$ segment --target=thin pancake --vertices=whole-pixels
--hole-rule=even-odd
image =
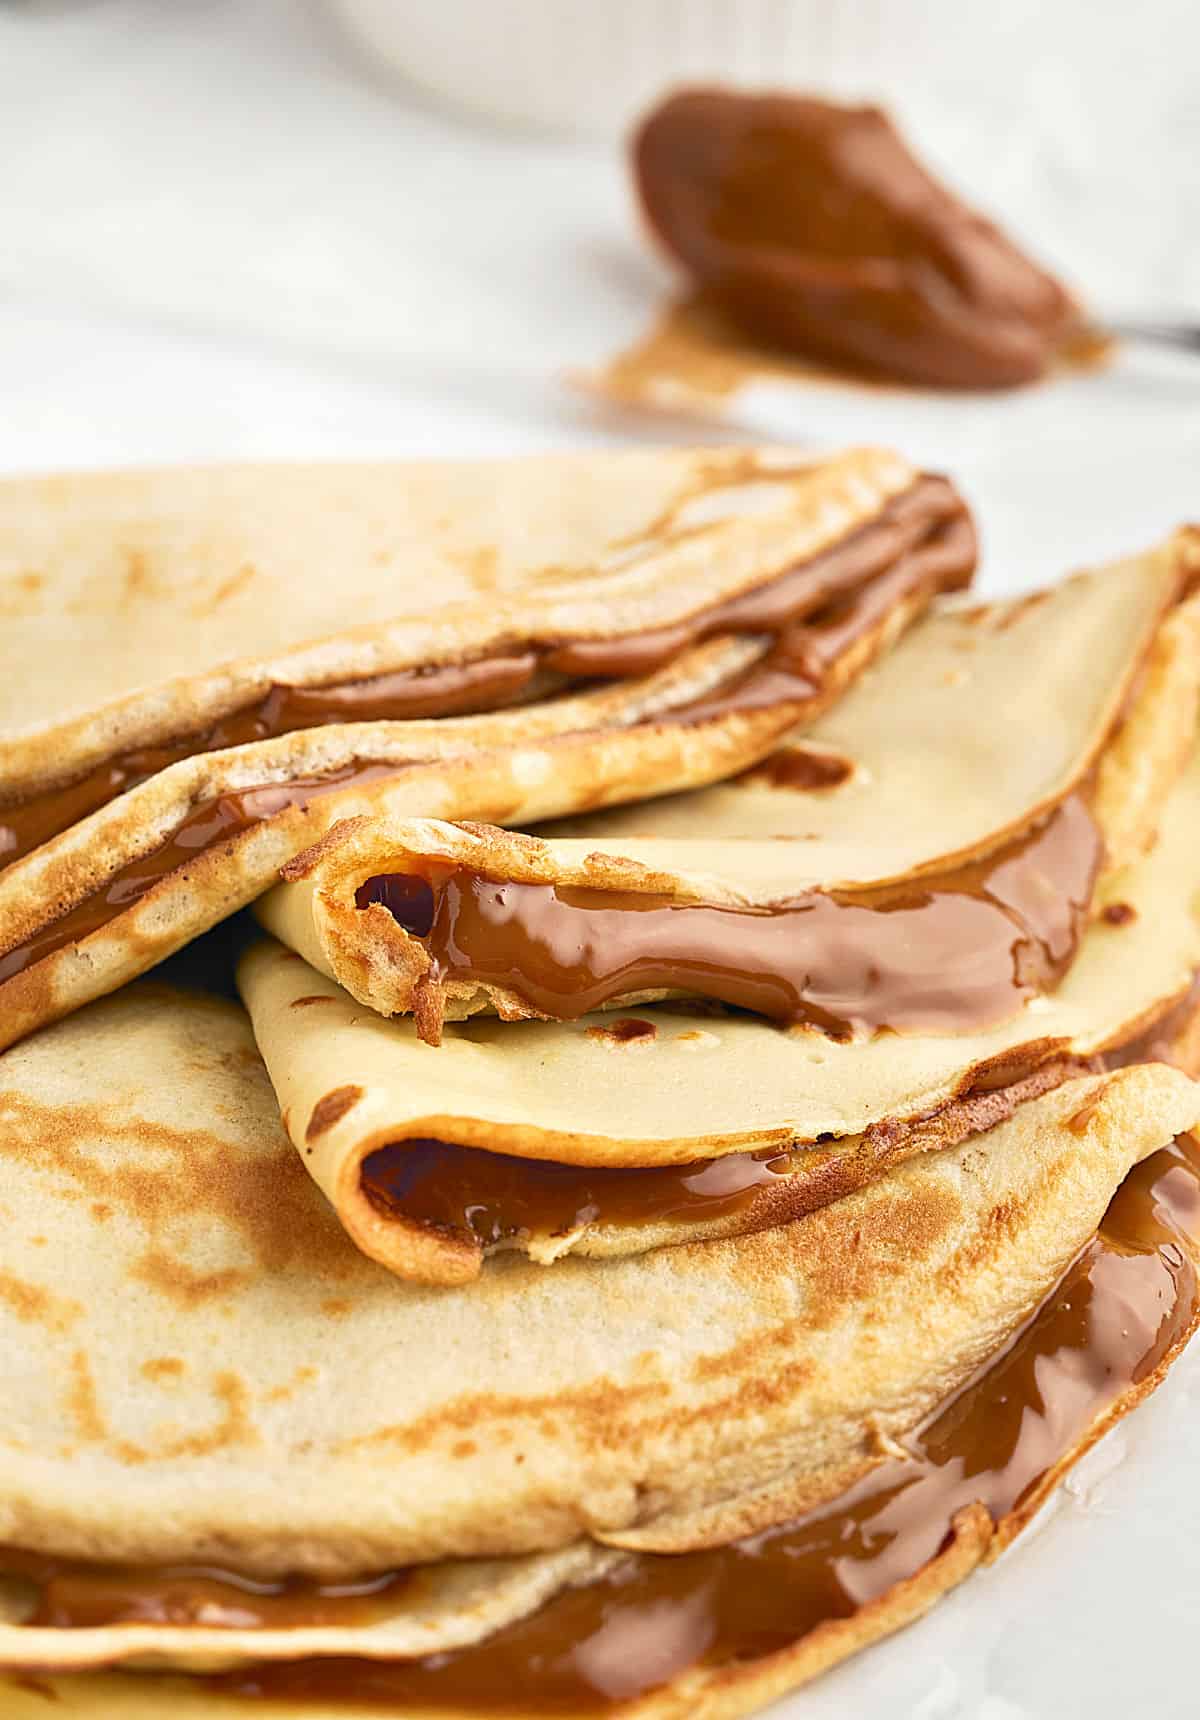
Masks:
[[[1096,869],[1086,830],[1058,832],[1053,815],[1082,787],[1113,872],[1152,841],[1163,801],[1193,742],[1200,675],[1200,598],[1178,605],[1200,566],[1200,537],[1186,531],[1145,556],[984,611],[945,607],[927,619],[805,737],[734,782],[647,805],[571,820],[546,842],[485,827],[393,820],[347,827],[286,868],[287,880],[256,908],[268,929],[382,1015],[413,1011],[423,1036],[436,1043],[443,1022],[494,1009],[504,1018],[575,1018],[591,1009],[694,993],[839,1031],[867,1027],[975,1029],[1012,1015],[1040,979],[1056,981],[1073,952],[1072,908],[1087,905]],[[939,994],[858,999],[846,975],[860,971],[872,988],[919,946]],[[942,896],[917,929],[900,931],[893,898],[864,894],[915,875]],[[970,947],[970,972],[959,981],[954,946]],[[961,898],[984,895],[1004,868],[991,908]],[[1014,919],[1028,948],[1013,961]],[[859,905],[884,917],[832,912]],[[978,874],[979,855],[992,857],[991,872]]]
[[[587,1713],[732,1715],[748,1711],[914,1618],[981,1559],[995,1556],[1026,1524],[1075,1458],[1154,1388],[1193,1330],[1200,1307],[1195,1263],[1200,1182],[1200,1146],[1187,1136],[1147,1158],[1123,1183],[1098,1229],[1013,1339],[857,1485],[823,1508],[746,1540],[687,1557],[638,1556],[559,1594],[534,1613],[472,1646],[409,1663],[348,1658],[258,1665],[198,1684],[157,1681],[32,1681],[34,1694],[98,1700],[104,1714],[124,1690],[135,1712],[143,1694],[211,1702],[224,1714],[226,1693],[253,1699],[255,1713],[276,1714],[279,1699],[340,1714],[344,1703],[390,1714]],[[71,1601],[69,1576],[61,1605],[88,1605],[81,1588]]]
[[[433,722],[318,726],[170,763],[0,872],[0,986],[4,1043],[128,979],[260,892],[282,865],[342,816],[368,809],[526,819],[715,779],[761,755],[797,717],[824,707],[939,590],[963,583],[974,563],[974,537],[960,502],[943,480],[922,481],[903,491],[894,506],[912,508],[900,518],[864,480],[862,462],[850,462],[836,495],[824,481],[783,488],[810,539],[827,547],[782,580],[855,581],[846,617],[808,646],[815,627],[804,606],[764,624],[759,611],[776,587],[749,592],[719,610],[731,631],[695,646],[664,629],[670,662],[643,680],[514,712]],[[712,555],[721,549],[699,525],[685,539]],[[594,651],[596,640],[578,639],[558,650]],[[629,553],[615,577],[636,582]],[[592,671],[619,672],[589,658]]]
[[[354,1249],[288,1142],[245,1015],[234,1005],[149,984],[131,988],[11,1050],[0,1060],[0,1139],[6,1212],[0,1326],[10,1390],[0,1442],[0,1543],[115,1561],[231,1563],[253,1573],[343,1575],[452,1556],[514,1554],[666,1524],[673,1545],[745,1532],[744,1499],[788,1484],[788,1511],[839,1486],[880,1435],[908,1427],[1012,1328],[1093,1228],[1128,1164],[1197,1120],[1197,1089],[1169,1068],[1133,1068],[1110,1078],[1086,1139],[1065,1124],[1097,1090],[1096,1080],[1068,1084],[1019,1110],[981,1155],[975,1142],[913,1160],[890,1177],[799,1222],[756,1235],[613,1261],[565,1260],[551,1273],[515,1257],[499,1261],[469,1294],[410,1288]],[[690,1534],[680,1512],[704,1519]]]
[[[1027,1078],[1043,1085],[1070,1072],[1070,1061],[1131,1039],[1187,991],[1200,960],[1195,854],[1200,850],[1200,765],[1197,760],[1174,790],[1154,850],[1110,881],[1074,966],[1052,996],[1034,998],[1004,1026],[967,1034],[881,1034],[863,1042],[838,1041],[806,1029],[782,1029],[745,1016],[697,1015],[666,1004],[640,1009],[631,1027],[604,1014],[572,1023],[505,1023],[483,1019],[447,1026],[437,1049],[422,1043],[410,1019],[384,1020],[280,945],[266,942],[244,956],[238,978],[296,1150],[360,1246],[398,1272],[437,1282],[460,1282],[478,1274],[487,1246],[521,1247],[546,1261],[570,1252],[609,1255],[772,1224],[846,1193],[904,1158],[996,1121],[1006,1102],[997,1091]],[[511,1160],[504,1172],[452,1162],[450,1198],[429,1182],[429,1153],[439,1142]],[[686,1192],[730,1198],[700,1206],[678,1187],[645,1195],[639,1167],[682,1167],[688,1177],[725,1158],[731,1163]],[[524,1223],[489,1237],[489,1199],[495,1179]],[[547,1218],[519,1207],[521,1161],[531,1162],[526,1192]]]
[[[899,456],[868,450],[824,462],[788,450],[661,451],[465,462],[423,461],[382,465],[237,466],[15,479],[0,485],[0,575],[13,668],[0,695],[6,785],[62,778],[68,766],[96,762],[118,746],[150,744],[230,713],[272,684],[318,686],[408,667],[475,659],[525,640],[601,639],[668,626],[761,583],[865,520],[917,477]],[[70,679],[45,673],[60,648],[63,612],[71,616],[78,658]]]
[[[89,617],[99,601],[99,665],[71,682],[74,697],[117,674],[116,698],[29,731],[26,677],[18,676],[0,785],[0,857],[17,858],[174,762],[332,724],[449,716],[536,700],[575,678],[643,676],[707,638],[741,632],[773,633],[853,590],[963,507],[946,479],[900,473],[888,457],[865,452],[823,462],[775,464],[752,453],[715,461],[652,460],[662,507],[632,536],[596,537],[595,495],[620,474],[605,457],[532,472],[529,462],[351,472],[365,503],[375,490],[377,547],[368,568],[350,562],[336,588],[349,603],[364,578],[381,587],[396,621],[318,641],[283,659],[204,664],[205,626],[184,627],[184,661],[196,656],[198,673],[148,688],[144,676],[179,658],[179,646],[158,649],[163,603],[195,598],[195,579],[218,578],[215,602],[265,578],[293,627],[308,585],[329,586],[329,571],[307,561],[331,524],[328,487],[312,480],[307,505],[280,535],[279,494],[295,487],[296,472],[254,470],[79,482],[85,501],[101,503],[82,583],[69,494],[57,519],[41,506],[37,485],[9,485],[0,502],[22,518],[11,535],[49,568],[18,580],[13,612],[34,633],[64,607]],[[487,555],[494,566],[470,602],[438,565],[447,522],[429,523],[429,542],[407,544],[413,488],[471,495],[472,478],[503,490],[506,477],[563,481],[550,512],[567,512],[576,486],[583,492],[577,560],[548,568],[531,561],[538,526],[501,525]],[[244,561],[233,574],[189,540],[210,524],[196,510],[205,494],[219,507],[233,490],[244,510],[260,491],[253,523],[266,571]],[[115,533],[123,584],[107,601],[89,589],[113,558]],[[115,487],[132,509],[106,520],[102,504]],[[137,497],[167,518],[138,520]],[[406,577],[380,573],[399,555]],[[135,547],[140,528],[156,541],[153,550]]]
[[[992,1539],[992,1517],[971,1500],[996,1501],[1002,1538],[1020,1528],[1066,1461],[1147,1390],[1193,1327],[1197,1308],[1194,1276],[1181,1280],[1179,1217],[1194,1218],[1195,1179],[1171,1230],[1146,1197],[1171,1168],[1164,1165],[1105,1216],[1105,1205],[1126,1173],[1178,1122],[1200,1112],[1200,1092],[1169,1069],[1145,1066],[1070,1084],[965,1150],[930,1157],[897,1173],[890,1206],[864,1194],[791,1227],[792,1267],[811,1353],[805,1391],[816,1422],[803,1430],[808,1451],[833,1445],[825,1461],[791,1463],[771,1490],[729,1491],[707,1511],[686,1510],[604,1538],[662,1550],[713,1549],[699,1557],[696,1581],[736,1538],[750,1579],[762,1549],[747,1539],[776,1524],[785,1538],[822,1517],[867,1505],[865,1520],[917,1474],[935,1483],[926,1502],[919,1486],[903,1516],[918,1531],[916,1543],[867,1576],[880,1550],[870,1544],[847,1557],[863,1561],[864,1601],[883,1598],[919,1546],[918,1573],[936,1553],[951,1515],[972,1557],[951,1562],[963,1575]],[[389,1660],[421,1652],[490,1638],[505,1615],[518,1621],[568,1586],[602,1580],[614,1560],[584,1544],[567,1554],[503,1565],[431,1567],[376,1600],[377,1617],[362,1617],[360,1600],[342,1601],[347,1624],[334,1625],[339,1603],[329,1596],[325,1620],[274,1629],[264,1602],[265,1630],[228,1617],[219,1628],[206,1620],[137,1622],[135,1573],[125,1596],[100,1597],[118,1623],[0,1625],[0,1655],[10,1663],[90,1665],[145,1657],[179,1664],[347,1653]],[[1141,1286],[1138,1266],[1111,1309],[1095,1307],[1083,1334],[1105,1365],[1089,1370],[1068,1359],[1061,1384],[1046,1370],[1057,1345],[1080,1347],[1074,1304],[1087,1309],[1114,1262],[1091,1264],[1089,1235],[1102,1222],[1118,1256],[1142,1255],[1151,1279]],[[986,1398],[996,1369],[1008,1370],[1008,1400],[1017,1412],[1047,1410],[1047,1426],[1015,1463],[1027,1479],[1017,1494],[998,1457],[1009,1435],[992,1429]],[[918,1340],[919,1364],[903,1348],[914,1333],[863,1318],[876,1305],[908,1327],[928,1322],[927,1278],[932,1268],[953,1285],[956,1316],[938,1318],[940,1346]],[[997,1461],[948,1493],[936,1473],[966,1416]],[[891,1385],[858,1424],[845,1412],[864,1371],[879,1378],[881,1332]],[[634,1566],[650,1584],[686,1585],[658,1602],[686,1603],[687,1560],[668,1573],[652,1558]],[[686,1668],[691,1657],[684,1642],[668,1652],[662,1675]],[[1165,1308],[1166,1282],[1154,1289],[1165,1269],[1183,1298],[1178,1309]],[[1011,1352],[1001,1351],[1007,1336],[1037,1309]],[[1047,1363],[1019,1359],[1029,1342]],[[783,1642],[803,1626],[799,1615],[783,1629]],[[1048,1314],[1056,1337],[1036,1337]],[[343,1431],[352,1408],[337,1398]],[[1046,1299],[1059,1280],[1054,1312]],[[580,1610],[566,1595],[567,1619]]]

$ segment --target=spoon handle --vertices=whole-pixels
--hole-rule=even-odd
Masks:
[[[1176,318],[1130,318],[1113,319],[1107,325],[1110,332],[1120,338],[1161,344],[1200,353],[1200,319]]]

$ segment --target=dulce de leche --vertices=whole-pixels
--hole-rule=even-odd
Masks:
[[[646,117],[633,140],[633,167],[641,205],[655,235],[716,307],[753,337],[778,348],[900,380],[946,388],[995,389],[1032,382],[1085,336],[1081,312],[1071,294],[996,227],[936,180],[914,156],[887,114],[872,106],[855,107],[782,94],[751,95],[718,89],[694,89],[674,94]]]

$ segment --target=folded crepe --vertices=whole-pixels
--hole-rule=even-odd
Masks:
[[[1188,992],[1200,962],[1194,855],[1200,842],[1200,765],[1169,784],[1195,735],[1199,602],[1170,607],[1184,584],[1190,539],[1140,562],[1071,583],[1035,602],[929,617],[818,729],[823,748],[854,761],[844,788],[816,794],[753,779],[642,809],[644,819],[699,831],[775,822],[775,840],[690,838],[709,866],[690,875],[706,903],[827,853],[823,876],[852,882],[803,898],[793,920],[741,908],[677,908],[679,880],[649,856],[686,853],[689,838],[617,838],[628,862],[573,837],[548,841],[419,821],[338,831],[256,910],[309,961],[269,942],[245,955],[238,976],[293,1144],[361,1248],[403,1276],[450,1284],[477,1276],[486,1254],[519,1247],[544,1263],[571,1252],[608,1256],[766,1227],[844,1195],[905,1158],[989,1127],[1015,1104],[1077,1073],[1080,1061],[1137,1041]],[[503,991],[445,977],[420,937],[403,932],[378,881],[421,875],[390,872],[401,840],[402,864],[454,868],[453,854],[503,866],[505,914],[468,921],[473,947],[452,918],[443,948],[507,970]],[[370,1008],[435,982],[527,1015],[530,950],[556,977],[585,983],[553,1003],[637,1001],[638,1016],[583,1015],[565,1023],[449,1022],[432,1051],[428,1018],[384,1021]],[[803,972],[828,985],[792,1027],[646,1001],[629,950],[671,955],[672,919],[725,919],[724,944],[702,931],[669,978],[770,1011],[769,981]],[[905,882],[859,887],[866,866],[911,868]],[[597,895],[594,878],[620,869],[626,895]],[[588,897],[601,902],[595,933],[575,929]],[[524,892],[538,897],[525,929],[510,904]],[[931,846],[955,857],[955,871],[932,870]],[[597,995],[594,970],[604,960],[611,991]],[[949,673],[966,655],[972,680]]]
[[[1179,1135],[1200,1120],[1200,1091],[1180,1071],[1147,1063],[1068,1081],[969,1143],[920,1157],[835,1205],[762,1234],[614,1262],[568,1261],[552,1276],[514,1257],[469,1292],[407,1287],[355,1251],[297,1164],[243,1015],[232,1003],[143,982],[9,1051],[0,1062],[0,1151],[6,1168],[0,1331],[8,1364],[6,1415],[0,1428],[1,1665],[34,1673],[4,1689],[6,1715],[53,1694],[85,1713],[238,1712],[243,1697],[309,1701],[331,1715],[362,1697],[407,1715],[622,1711],[643,1716],[744,1713],[913,1617],[1017,1532],[1070,1461],[1155,1385],[1197,1322],[1194,1220],[1200,1157]],[[83,1681],[36,1672],[124,1665],[144,1670]],[[155,1667],[208,1673],[208,1679],[161,1679]]]
[[[411,1020],[378,1017],[284,946],[266,938],[243,955],[237,977],[297,1153],[361,1249],[406,1278],[456,1284],[478,1276],[486,1256],[516,1248],[547,1264],[567,1254],[614,1255],[764,1228],[842,1197],[904,1160],[987,1129],[1022,1101],[1078,1073],[1081,1060],[1139,1045],[1189,995],[1200,964],[1200,918],[1195,857],[1200,851],[1200,764],[1194,764],[1173,793],[1154,849],[1108,885],[1070,971],[1053,994],[1032,996],[1017,1015],[997,1027],[965,1033],[879,1034],[866,1041],[840,1040],[739,1015],[698,1014],[676,1005],[649,1005],[632,1018],[600,1013],[570,1024],[481,1020],[447,1025],[439,1048],[422,1043]]]
[[[759,758],[799,717],[819,711],[940,590],[964,584],[974,563],[974,531],[953,487],[873,450],[819,462],[744,450],[396,467],[237,469],[26,481],[0,486],[9,674],[3,693],[0,870],[0,1044],[124,982],[261,892],[282,866],[344,815],[371,811],[522,822],[714,780]],[[47,674],[64,612],[71,613],[75,648],[70,677]]]
[[[570,820],[545,840],[492,828],[419,819],[359,819],[292,861],[256,910],[265,927],[380,1014],[413,1013],[422,1037],[437,1044],[444,1022],[494,1010],[504,1019],[576,1019],[594,1009],[693,994],[841,1034],[867,1030],[962,1031],[998,1024],[1069,968],[1096,887],[1149,845],[1163,802],[1193,743],[1200,672],[1200,598],[1186,598],[1200,573],[1200,532],[1184,530],[1153,552],[1004,605],[936,610],[805,735],[731,783]]]

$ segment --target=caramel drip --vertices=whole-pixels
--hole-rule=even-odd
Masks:
[[[792,1169],[790,1154],[769,1149],[660,1168],[592,1168],[515,1157],[430,1139],[409,1139],[375,1150],[363,1160],[360,1185],[369,1202],[388,1219],[403,1219],[446,1234],[472,1236],[487,1249],[524,1235],[561,1235],[591,1223],[635,1225],[682,1220],[696,1222],[736,1213]]]
[[[355,894],[359,909],[380,903],[428,948],[434,980],[494,988],[517,996],[540,1017],[572,1021],[628,994],[662,989],[702,995],[788,1023],[803,1023],[840,1037],[883,1029],[952,1033],[1009,1020],[1029,997],[1058,983],[1075,956],[1102,856],[1102,839],[1083,796],[1075,793],[1031,831],[991,856],[927,879],[852,892],[817,892],[762,910],[676,902],[650,894],[490,880],[468,869],[444,868],[430,880],[415,874],[380,874],[365,881]]]
[[[1200,1222],[1200,1147],[1186,1135],[1130,1172],[1095,1235],[1017,1334],[903,1441],[903,1455],[885,1457],[849,1491],[798,1519],[716,1549],[678,1555],[630,1554],[598,1581],[561,1592],[536,1612],[469,1647],[402,1663],[343,1658],[260,1665],[200,1681],[220,1693],[306,1704],[376,1704],[402,1714],[412,1707],[517,1714],[610,1711],[694,1670],[728,1668],[788,1651],[822,1624],[850,1618],[932,1563],[953,1539],[955,1517],[968,1506],[984,1506],[999,1529],[1015,1533],[1068,1461],[1085,1448],[1106,1413],[1148,1388],[1190,1334],[1200,1307],[1192,1255]],[[2,1562],[43,1586],[34,1620],[51,1604],[60,1629],[154,1617],[171,1574],[134,1573],[128,1590],[107,1569],[11,1554]],[[204,1603],[252,1613],[260,1605],[241,1578],[205,1573],[200,1582]],[[319,1589],[305,1601],[321,1608],[322,1623],[364,1602]],[[169,1605],[187,1614],[187,1596],[177,1593]],[[370,1598],[386,1597],[387,1573]],[[223,1600],[211,1594],[212,1582],[228,1591]]]
[[[884,507],[879,516],[832,546],[744,595],[718,603],[670,628],[645,630],[614,639],[520,646],[501,655],[466,663],[420,666],[366,679],[315,687],[275,685],[257,701],[206,727],[169,741],[119,752],[76,779],[0,806],[0,866],[10,864],[156,773],[188,757],[332,724],[434,718],[496,709],[526,697],[538,674],[569,678],[632,677],[652,673],[690,645],[722,633],[778,633],[879,575],[902,553],[949,521],[962,526],[970,540],[969,559],[955,570],[955,583],[966,583],[975,562],[974,536],[961,501],[948,480],[926,475]]]

